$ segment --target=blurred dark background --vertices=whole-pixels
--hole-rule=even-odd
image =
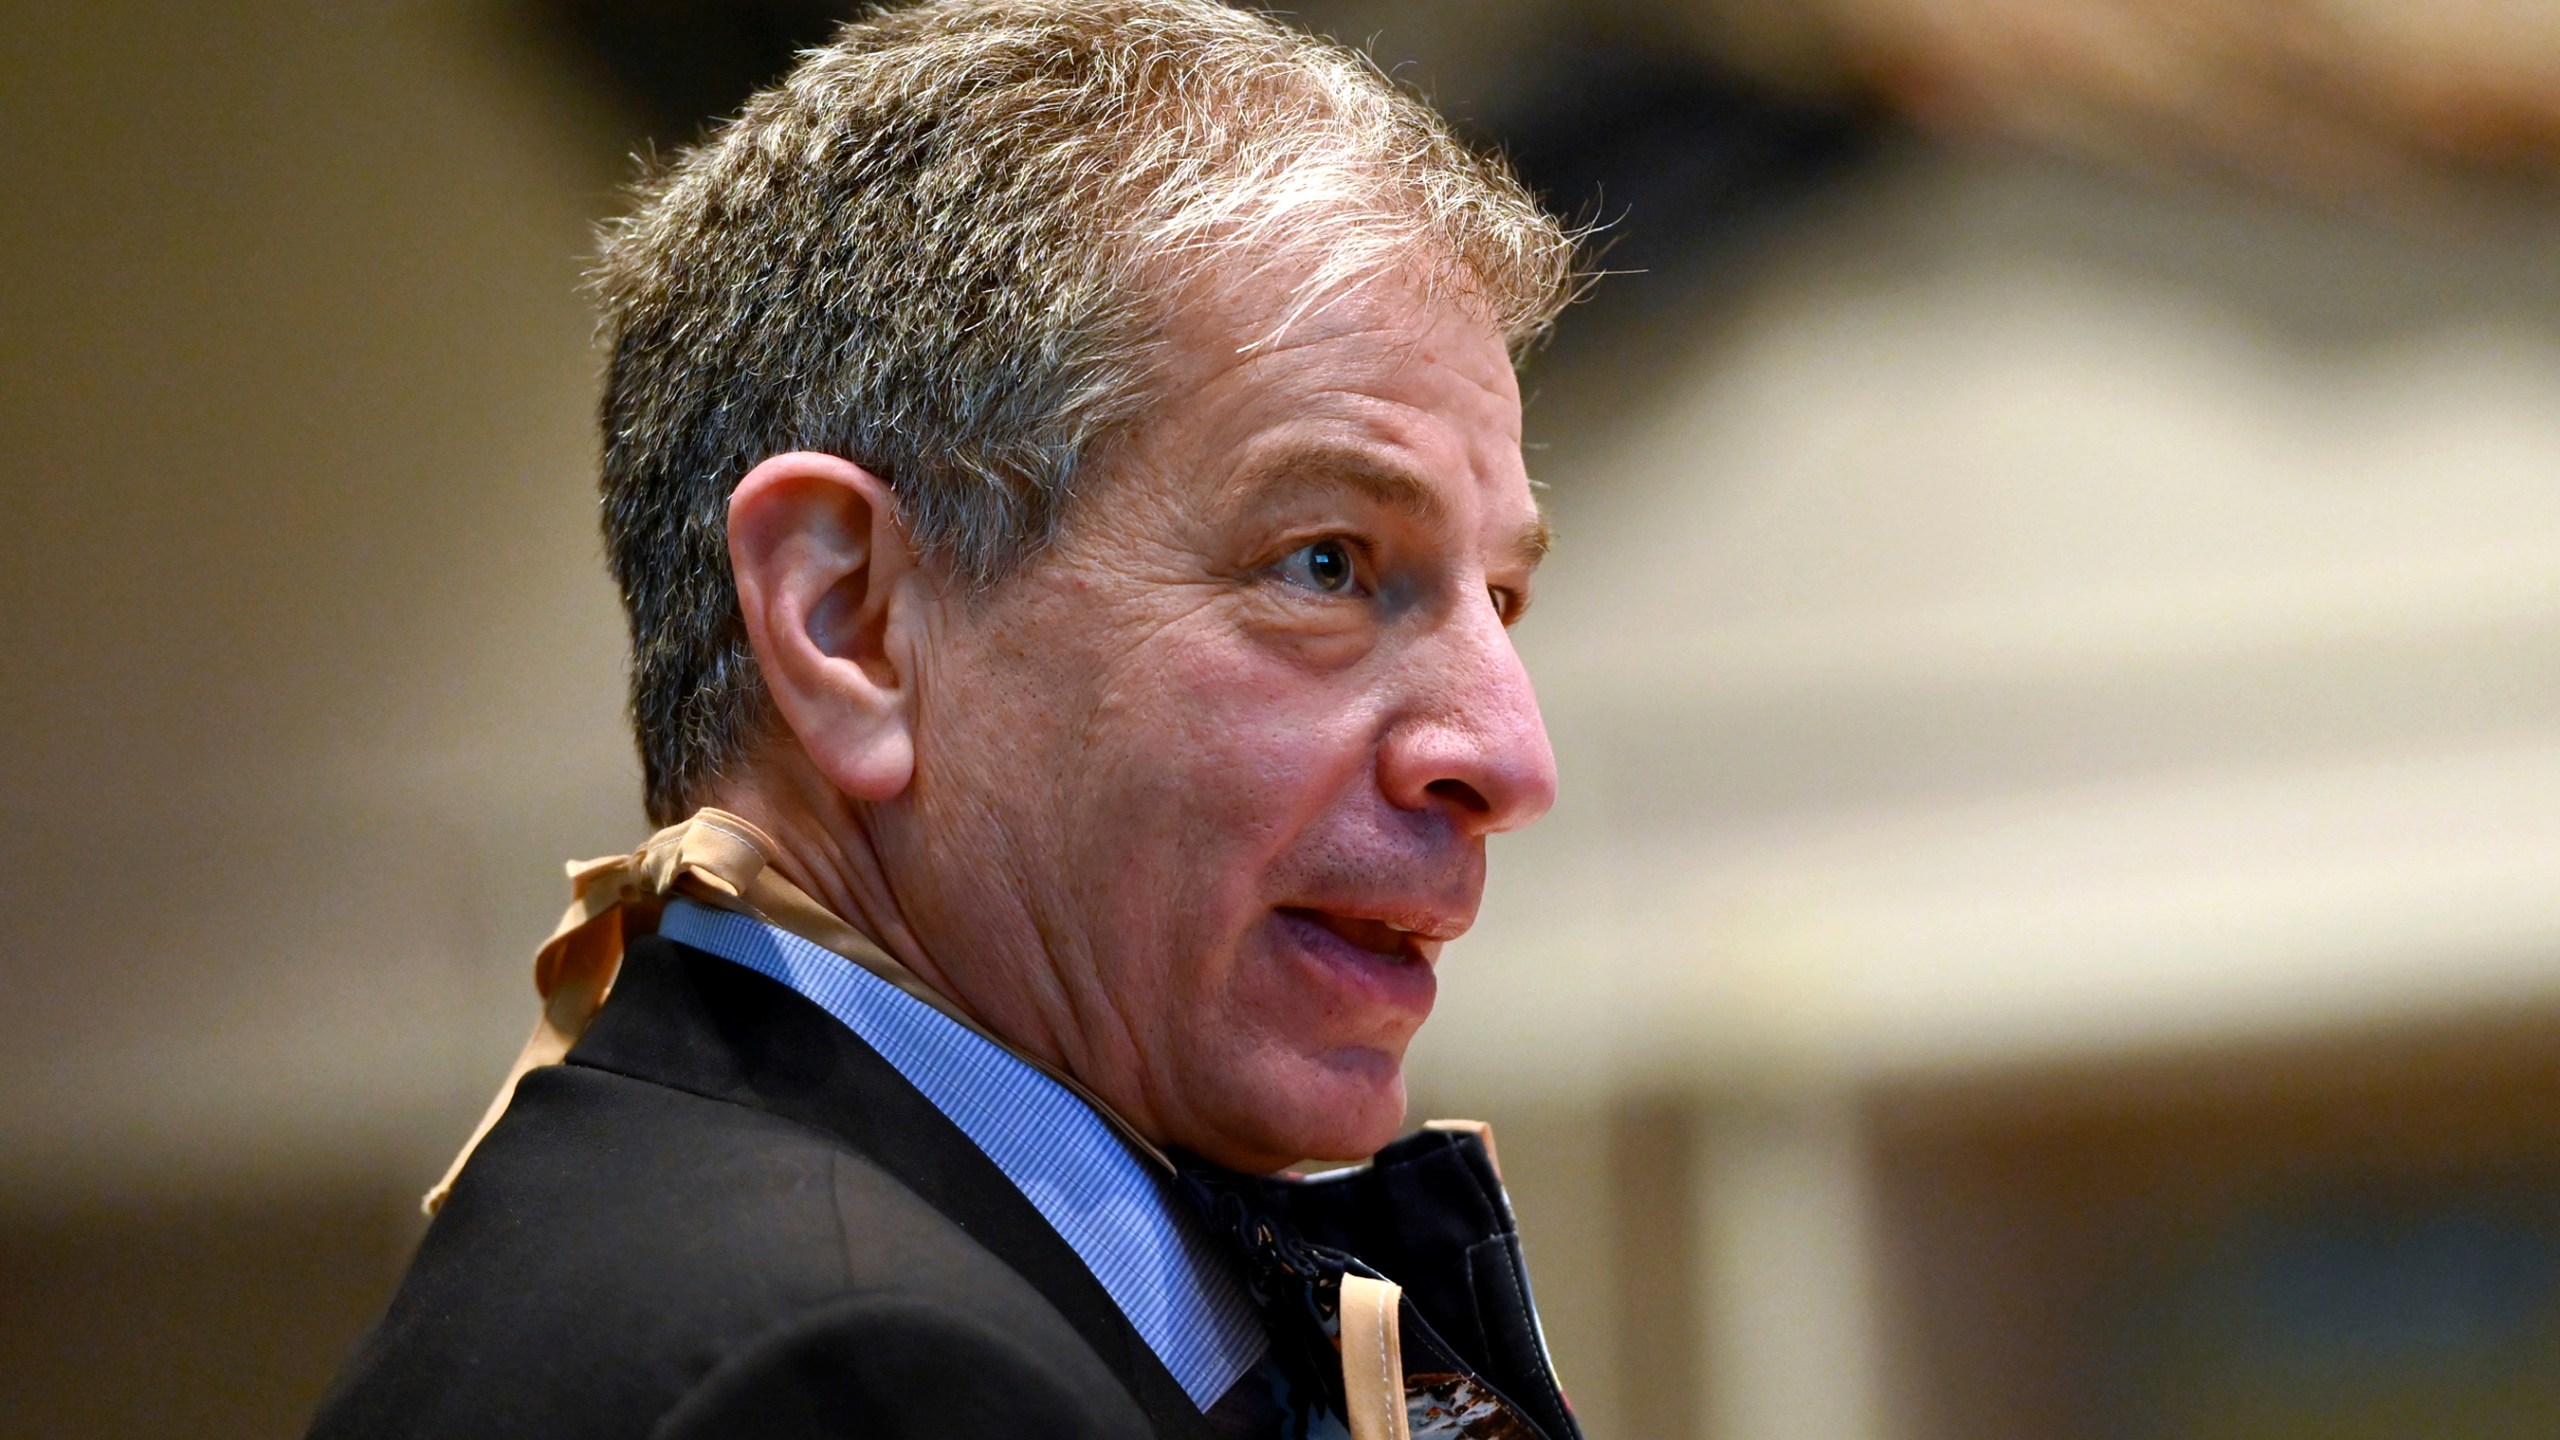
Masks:
[[[1500,1126],[1562,1371],[1594,1434],[1781,1440],[2537,1436],[2560,1425],[2560,519],[2560,5],[2315,0],[1339,0],[1289,13],[1369,52],[1596,233],[1604,279],[1529,370],[1531,455],[1565,539],[1520,642],[1540,680],[1567,785],[1555,816],[1496,852],[1495,892],[1416,1055],[1418,1106]],[[381,1303],[421,1225],[415,1201],[476,1117],[532,1013],[525,961],[561,903],[560,859],[625,849],[645,831],[620,712],[621,629],[592,528],[591,345],[577,274],[638,154],[688,144],[847,12],[796,0],[391,0],[366,7],[34,4],[12,12],[0,146],[0,806],[0,1436],[291,1435]]]

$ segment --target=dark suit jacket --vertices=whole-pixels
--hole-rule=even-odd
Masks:
[[[323,1403],[314,1440],[704,1437],[1206,1437],[1207,1423],[1079,1259],[972,1142],[839,1021],[787,988],[738,965],[654,937],[632,945],[610,999],[563,1065],[531,1072],[452,1190],[385,1317]]]

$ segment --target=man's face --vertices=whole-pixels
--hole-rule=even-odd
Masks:
[[[1553,802],[1554,764],[1529,682],[1505,629],[1523,607],[1545,533],[1521,462],[1519,396],[1503,345],[1491,326],[1383,283],[1330,305],[1259,348],[1284,313],[1277,283],[1186,308],[1163,417],[1103,459],[1056,546],[990,595],[937,608],[919,651],[913,786],[878,818],[898,831],[883,857],[906,918],[962,1000],[1002,1034],[1063,1067],[1155,1137],[1240,1169],[1370,1153],[1403,1124],[1402,1053],[1432,1006],[1440,946],[1470,926],[1481,898],[1485,836],[1532,822]]]

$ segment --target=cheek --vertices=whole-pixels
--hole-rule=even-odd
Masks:
[[[1356,799],[1370,772],[1368,727],[1357,709],[1319,683],[1233,642],[1170,648],[1161,660],[1121,675],[1093,711],[1089,732],[1076,748],[1083,766],[1079,812],[1087,820],[1085,844],[1112,858],[1116,899],[1160,943],[1144,947],[1192,972],[1194,980],[1216,989],[1283,884],[1291,863],[1331,812]]]
[[[1075,772],[1063,758],[1073,747],[1059,723],[1061,707],[1043,700],[1051,692],[1027,680],[1022,670],[967,654],[946,668],[919,697],[915,786],[911,795],[937,845],[966,851],[986,847],[990,860],[1013,848],[1024,854],[1057,853],[1063,805],[1074,798],[1063,778]]]
[[[1175,654],[1119,690],[1097,718],[1111,738],[1089,748],[1110,770],[1095,776],[1099,799],[1119,795],[1153,813],[1199,855],[1276,857],[1296,843],[1316,819],[1348,797],[1369,772],[1368,728],[1354,706],[1309,677],[1238,647],[1198,647]]]

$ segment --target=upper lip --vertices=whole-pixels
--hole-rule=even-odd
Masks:
[[[1295,914],[1317,924],[1357,946],[1378,953],[1398,953],[1427,964],[1435,960],[1441,945],[1467,931],[1473,916],[1428,906],[1296,904],[1279,907],[1286,913]]]

